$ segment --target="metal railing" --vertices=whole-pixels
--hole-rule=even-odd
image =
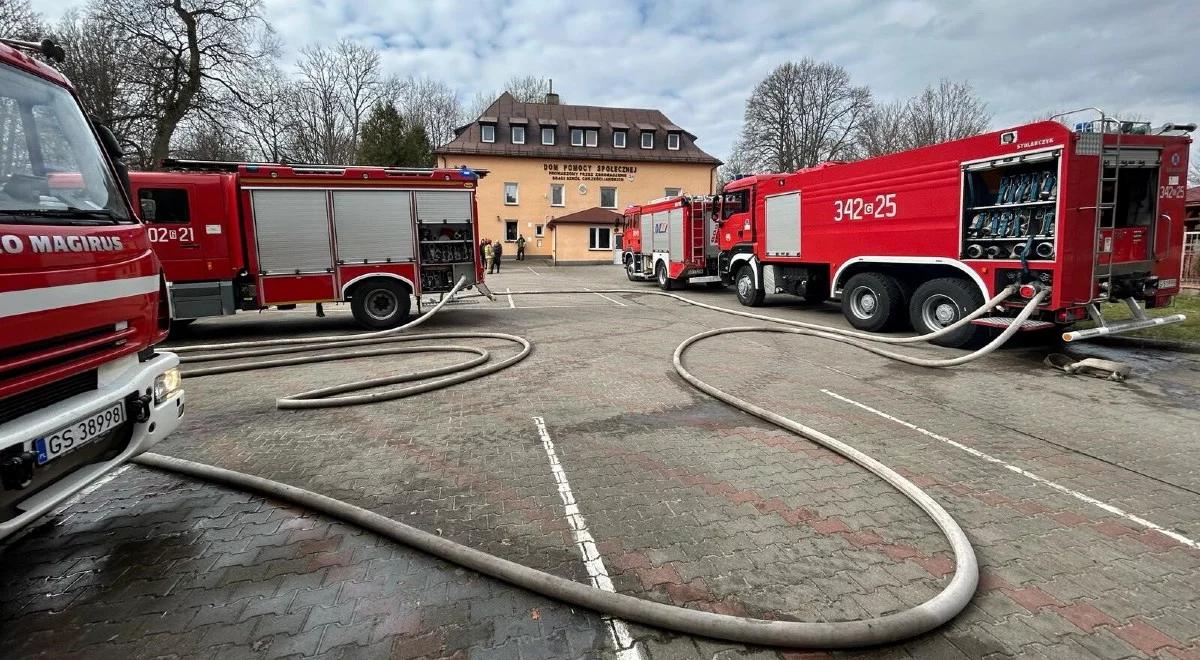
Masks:
[[[1185,287],[1200,288],[1200,231],[1191,231],[1185,233],[1184,243],[1182,276],[1181,285]]]

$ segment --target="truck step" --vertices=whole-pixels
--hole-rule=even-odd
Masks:
[[[1016,320],[1011,317],[986,317],[973,320],[972,324],[986,327],[1007,328]],[[1031,320],[1026,320],[1020,323],[1018,331],[1023,332],[1044,330],[1056,327],[1056,324],[1047,321]]]
[[[720,282],[721,280],[720,276],[700,276],[688,278],[688,282],[693,284],[712,283]]]

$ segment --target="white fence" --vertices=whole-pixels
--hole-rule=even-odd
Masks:
[[[1182,286],[1200,288],[1200,231],[1185,232],[1182,277]]]

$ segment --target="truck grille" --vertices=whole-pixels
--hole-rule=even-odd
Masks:
[[[29,413],[88,391],[95,390],[98,386],[98,372],[93,369],[0,400],[0,425]]]
[[[125,344],[137,331],[130,325],[119,329],[114,324],[99,327],[0,350],[0,382],[8,381],[105,352]]]

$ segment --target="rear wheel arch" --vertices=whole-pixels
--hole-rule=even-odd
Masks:
[[[887,274],[895,278],[908,295],[925,282],[936,278],[957,277],[971,282],[978,290],[985,300],[991,297],[986,284],[981,276],[967,265],[957,260],[940,258],[923,261],[898,261],[884,257],[865,257],[843,263],[837,270],[830,283],[831,294],[836,298],[838,291],[842,290],[849,279],[859,273],[872,271]]]

